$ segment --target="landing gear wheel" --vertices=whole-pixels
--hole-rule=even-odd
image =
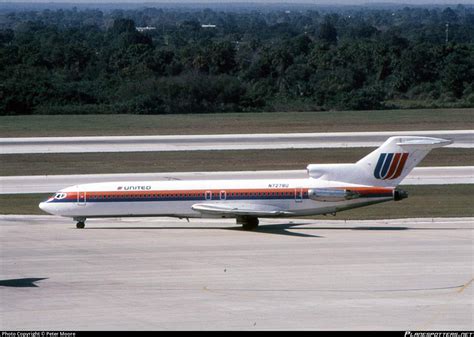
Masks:
[[[246,216],[242,216],[237,218],[237,222],[238,224],[242,224],[243,229],[246,230],[254,230],[257,228],[258,228],[259,221],[257,217]]]
[[[258,220],[256,224],[254,223],[246,223],[242,224],[242,228],[245,230],[249,231],[254,230],[257,228],[258,228]]]
[[[85,223],[86,219],[85,217],[74,217],[73,220],[76,221],[77,221],[76,226],[76,228],[81,229],[83,229],[85,227]]]

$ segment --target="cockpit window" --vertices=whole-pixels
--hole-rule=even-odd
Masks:
[[[66,198],[67,194],[65,193],[56,193],[56,196],[55,194],[54,199],[57,199],[58,200]]]

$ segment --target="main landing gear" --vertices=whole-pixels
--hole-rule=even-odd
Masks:
[[[81,229],[85,228],[85,222],[86,218],[73,218],[74,221],[77,221],[76,226],[76,228]]]
[[[237,224],[241,224],[244,230],[253,230],[257,228],[259,223],[259,221],[257,217],[249,216],[238,216],[236,219]]]

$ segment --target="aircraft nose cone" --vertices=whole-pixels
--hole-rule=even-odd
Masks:
[[[51,214],[51,205],[48,204],[48,202],[43,202],[39,203],[39,208],[44,211]]]

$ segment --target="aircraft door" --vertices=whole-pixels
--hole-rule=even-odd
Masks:
[[[86,203],[86,191],[81,191],[79,190],[77,194],[77,204],[80,205],[85,205]]]
[[[205,194],[205,200],[212,200],[212,192],[210,191],[206,191]]]
[[[226,198],[226,191],[220,191],[220,200],[224,200],[225,202]]]
[[[295,202],[302,202],[303,200],[303,189],[301,188],[296,188],[295,191]]]

